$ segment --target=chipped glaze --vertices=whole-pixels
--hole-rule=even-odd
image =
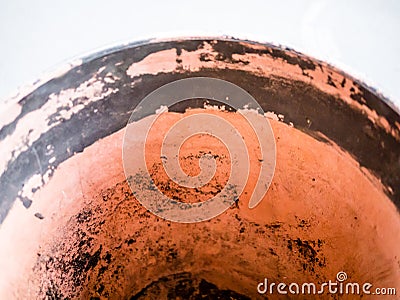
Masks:
[[[165,281],[167,290],[184,279],[195,286],[200,279],[217,286],[212,290],[231,291],[235,297],[245,294],[254,296],[252,286],[260,273],[271,274],[277,278],[289,275],[298,280],[329,278],[339,265],[355,278],[399,287],[398,263],[400,188],[400,116],[387,99],[357,80],[327,64],[282,47],[224,38],[194,38],[192,39],[156,40],[122,46],[93,55],[9,101],[0,128],[0,270],[0,289],[3,293],[0,298],[25,297],[48,294],[56,298],[61,296],[106,297],[115,293],[126,297],[152,291],[152,286]],[[278,172],[271,189],[259,212],[248,211],[241,201],[220,218],[187,231],[159,220],[140,207],[129,191],[121,166],[121,151],[123,130],[135,105],[149,93],[167,82],[192,76],[210,76],[230,81],[249,91],[259,102],[277,133]],[[155,177],[161,184],[165,181],[155,164]],[[251,253],[249,260],[243,260],[243,253]],[[220,265],[232,267],[225,274]],[[360,265],[367,265],[368,272],[361,272]],[[185,111],[177,107],[171,116]],[[154,269],[163,271],[157,278]],[[156,249],[156,241],[165,248]]]

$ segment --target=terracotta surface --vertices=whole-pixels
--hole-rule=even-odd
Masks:
[[[148,299],[257,298],[257,284],[267,277],[270,282],[322,282],[334,280],[338,272],[345,271],[352,282],[370,282],[376,287],[395,287],[400,292],[400,113],[384,97],[354,78],[327,64],[282,47],[224,38],[198,38],[141,42],[111,49],[83,59],[9,101],[7,110],[0,114],[0,299],[91,299]],[[156,88],[175,80],[197,76],[215,77],[234,83],[247,91],[255,98],[271,120],[277,147],[277,163],[274,179],[265,198],[253,211],[248,208],[249,194],[254,186],[259,165],[259,152],[254,144],[255,138],[235,112],[211,111],[231,121],[242,133],[251,157],[250,177],[238,202],[217,218],[199,224],[179,224],[165,221],[146,211],[134,197],[125,179],[122,164],[122,145],[124,130],[134,106]],[[218,163],[217,173],[209,184],[197,190],[178,187],[167,179],[161,165],[160,138],[169,125],[186,115],[196,112],[176,107],[155,125],[147,145],[147,163],[157,185],[165,194],[187,202],[203,201],[219,191],[226,182],[230,163],[228,152],[215,138],[204,135],[191,138],[182,148],[180,162],[189,175],[197,175],[199,154],[210,151]]]
[[[2,236],[8,229],[20,234],[10,237],[10,243],[1,249],[2,264],[6,256],[10,272],[1,279],[13,288],[2,290],[24,298],[42,298],[46,295],[87,298],[91,297],[128,298],[141,292],[143,297],[164,291],[164,295],[175,293],[185,299],[192,290],[194,295],[213,288],[236,299],[246,296],[253,298],[257,297],[256,285],[266,277],[271,280],[289,282],[322,282],[335,278],[337,272],[344,270],[354,282],[372,282],[376,286],[400,288],[399,278],[400,222],[396,209],[382,191],[382,187],[361,169],[351,157],[336,147],[316,140],[285,124],[272,120],[278,153],[276,173],[271,187],[264,200],[253,211],[247,208],[246,190],[238,203],[216,219],[196,224],[177,224],[159,219],[144,209],[133,196],[124,178],[121,159],[122,131],[97,142],[61,165],[50,181],[35,198],[33,209],[41,212],[45,219],[39,219],[15,210],[3,225]],[[194,175],[198,166],[194,159],[201,149],[206,151],[205,142],[208,137],[202,136],[192,139],[182,152],[182,165]],[[221,169],[209,188],[209,193],[226,180],[224,167],[230,163],[218,144],[208,149],[220,157]],[[251,140],[245,129],[246,124],[234,113],[212,111],[233,122],[247,140]],[[156,182],[162,190],[166,179],[160,168],[160,159],[155,150],[151,154]],[[168,122],[176,122],[183,114],[167,113],[161,122],[155,124],[154,130],[162,132]],[[194,193],[178,190],[175,194],[189,200]],[[156,147],[162,135],[153,135],[154,139],[149,142],[150,147]],[[251,174],[246,188],[250,189],[257,177]],[[257,156],[251,155],[253,165],[257,165]],[[60,207],[60,198],[70,199]],[[31,249],[29,256],[25,254],[27,246]],[[208,192],[200,191],[206,197]]]

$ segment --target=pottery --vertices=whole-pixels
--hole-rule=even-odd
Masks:
[[[166,40],[152,40],[121,46],[91,55],[75,62],[66,69],[8,101],[0,116],[0,299],[203,299],[255,299],[264,297],[256,288],[267,277],[269,282],[312,282],[316,284],[336,279],[338,272],[345,272],[349,282],[369,282],[375,287],[400,288],[400,115],[398,109],[375,90],[332,66],[287,48],[228,38],[189,38]],[[124,172],[122,154],[125,129],[135,107],[146,95],[170,82],[190,77],[210,77],[228,81],[247,91],[261,106],[273,132],[276,146],[275,172],[267,192],[257,207],[249,208],[249,198],[258,180],[257,166],[260,162],[255,139],[235,111],[208,108],[209,113],[229,120],[243,135],[249,154],[250,170],[243,192],[226,211],[207,221],[183,224],[158,217],[142,205],[130,188]],[[178,106],[165,113],[153,126],[147,142],[148,151],[147,166],[157,187],[169,197],[188,202],[204,201],[221,190],[230,175],[229,153],[217,139],[209,136],[198,136],[182,147],[180,162],[184,171],[194,177],[199,171],[199,153],[210,151],[216,159],[217,170],[213,180],[205,188],[194,190],[173,185],[163,169],[159,151],[163,135],[177,120],[206,109],[197,100],[198,107],[190,109]],[[272,295],[286,300],[290,295]],[[306,299],[319,296],[309,294]]]

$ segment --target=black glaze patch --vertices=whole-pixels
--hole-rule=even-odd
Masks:
[[[44,217],[41,213],[35,213],[34,216],[39,219],[41,220],[45,218]]]
[[[148,55],[159,51],[180,47],[169,42],[160,42],[162,43],[141,44],[132,46],[132,48],[123,48],[116,52],[98,56],[98,54],[91,56],[91,58],[83,59],[83,64],[72,69],[64,75],[52,79],[36,89],[18,102],[22,107],[21,111],[14,121],[0,129],[0,140],[3,140],[7,135],[11,135],[14,132],[17,122],[27,114],[41,108],[47,102],[48,98],[52,93],[57,94],[66,89],[75,89],[81,84],[88,80],[103,66],[110,66],[119,72],[114,74],[118,76],[127,77],[126,72],[127,68],[132,64],[142,60]],[[193,41],[183,42],[181,47],[188,51],[195,51],[203,45],[203,41]],[[114,65],[121,61],[124,63],[118,67]],[[102,72],[109,71],[110,70],[108,69]]]
[[[113,296],[127,299],[131,296],[141,299],[175,299],[179,297],[187,299],[200,293],[206,297],[199,299],[213,299],[213,295],[239,295],[231,291],[238,289],[254,296],[256,292],[253,285],[248,287],[245,281],[230,279],[236,284],[226,291],[211,283],[221,275],[225,277],[230,273],[218,263],[218,257],[230,256],[228,262],[238,257],[233,253],[244,248],[255,249],[257,257],[267,264],[281,265],[278,257],[290,257],[290,262],[297,271],[319,280],[325,280],[320,275],[325,267],[326,258],[324,254],[325,239],[304,239],[303,234],[311,227],[321,225],[311,219],[295,216],[296,221],[292,223],[282,222],[260,223],[249,220],[240,214],[240,209],[237,203],[227,211],[227,224],[230,224],[230,234],[226,235],[224,228],[217,225],[222,221],[218,218],[209,220],[210,226],[191,225],[191,234],[180,237],[175,233],[179,224],[160,222],[160,219],[149,212],[136,200],[125,180],[102,191],[67,221],[59,235],[49,248],[44,248],[38,253],[34,271],[37,276],[39,293],[36,297],[41,299],[44,292],[52,294],[64,294],[63,299],[71,299],[82,298],[84,290],[90,293],[86,298],[99,296],[108,299]],[[251,264],[249,257],[243,256],[240,264],[232,268],[254,282],[263,273],[262,269],[254,270],[248,269]],[[202,249],[208,244],[220,243],[223,239],[222,252],[202,255]],[[210,261],[212,269],[204,268],[192,265],[194,260]],[[137,220],[139,227],[132,226],[131,220],[132,216],[138,216]],[[151,264],[143,263],[151,258],[155,259],[157,263]],[[278,279],[285,270],[278,267]],[[211,233],[210,228],[221,228]],[[264,243],[267,248],[259,247],[260,243]],[[293,229],[298,232],[294,235],[290,233]],[[113,234],[114,230],[118,230],[120,234]],[[133,269],[136,275],[131,278]]]
[[[141,60],[150,54],[162,50],[171,49],[194,51],[203,47],[204,40],[163,42],[129,47],[89,60],[60,77],[52,79],[19,101],[22,108],[20,115],[11,123],[0,129],[0,140],[12,133],[19,120],[28,113],[41,108],[51,93],[59,94],[63,89],[75,88],[95,75],[102,66],[107,68],[97,75],[101,79],[108,71],[121,79],[113,83],[104,82],[104,88],[119,89],[102,100],[89,104],[76,114],[42,134],[39,140],[35,141],[30,149],[22,153],[7,165],[7,170],[0,176],[0,224],[3,221],[26,180],[36,173],[43,175],[48,169],[52,170],[75,153],[80,152],[98,140],[119,130],[126,125],[133,109],[145,96],[159,87],[172,81],[188,77],[205,76],[223,79],[238,85],[250,93],[260,104],[265,111],[273,111],[285,116],[284,122],[291,122],[299,129],[315,137],[320,132],[351,154],[360,164],[373,172],[384,184],[392,188],[393,193],[388,192],[388,197],[400,208],[400,163],[399,142],[381,128],[376,126],[362,113],[351,108],[341,100],[329,95],[302,81],[294,81],[277,77],[260,77],[244,71],[226,69],[222,70],[203,69],[198,72],[174,73],[161,73],[157,75],[143,75],[138,78],[131,78],[125,73],[130,65]],[[303,70],[316,68],[312,61],[299,56],[295,59],[280,48],[268,46],[262,50],[230,40],[223,41],[207,40],[218,54],[219,59],[232,62],[232,54],[258,53],[279,57],[291,64],[296,64]],[[393,128],[396,121],[400,123],[400,116],[372,90],[360,83],[352,82],[359,90],[359,95],[369,108],[376,110],[377,114],[387,119]],[[45,147],[50,144],[54,146],[54,152],[50,155],[56,157],[56,161],[51,164]],[[49,123],[54,122],[57,115],[49,116]],[[133,88],[130,83],[136,80],[136,84]]]
[[[214,50],[218,52],[217,60],[221,60],[233,63],[243,61],[235,61],[232,56],[235,54],[243,55],[248,54],[256,54],[260,55],[265,54],[275,58],[280,58],[292,65],[297,65],[303,70],[315,70],[316,66],[314,62],[310,59],[305,58],[300,55],[294,55],[295,53],[291,55],[286,51],[278,47],[272,45],[268,45],[265,49],[256,49],[243,43],[237,43],[231,42],[231,43],[223,41],[211,41],[212,46]]]
[[[243,300],[250,300],[250,298],[246,296],[230,290],[221,289],[204,279],[194,276],[188,272],[182,272],[159,278],[159,279],[152,282],[136,294],[135,294],[130,297],[131,300],[150,299],[187,299],[191,300],[210,299],[220,299]]]

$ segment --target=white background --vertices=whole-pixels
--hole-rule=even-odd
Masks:
[[[109,46],[154,37],[195,36],[203,35],[212,36],[225,35],[285,45],[333,64],[372,85],[400,106],[400,1],[381,1],[377,0],[343,1],[306,0],[300,1],[204,1],[106,1],[80,0],[58,1],[44,0],[40,1],[0,0],[0,99],[4,99],[16,92],[17,88],[34,81],[44,73],[54,69],[62,63]]]

